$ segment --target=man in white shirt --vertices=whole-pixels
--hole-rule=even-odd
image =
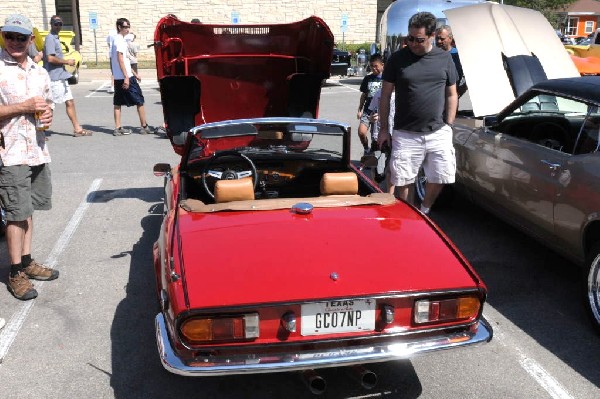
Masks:
[[[106,39],[108,47],[108,53],[109,61],[110,63],[111,56],[111,52],[112,46],[114,39],[118,33],[116,29],[111,29]],[[111,70],[111,84],[109,88],[107,90],[108,93],[113,94],[114,92],[114,78]]]
[[[152,133],[153,129],[147,124],[144,106],[144,97],[137,79],[132,71],[130,61],[127,56],[128,52],[128,48],[125,37],[129,32],[130,22],[125,18],[119,18],[116,23],[118,33],[115,37],[111,49],[111,67],[114,78],[115,91],[113,99],[114,111],[115,129],[113,133],[114,136],[119,136],[131,134],[131,129],[123,128],[121,124],[121,106],[136,106],[141,126],[140,130],[140,134],[145,134]]]

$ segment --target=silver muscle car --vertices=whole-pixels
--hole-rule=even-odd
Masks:
[[[472,110],[460,111],[454,126],[454,143],[457,160],[457,181],[454,187],[473,201],[585,268],[586,279],[585,292],[586,302],[596,327],[600,329],[600,77],[592,76],[581,77],[548,21],[537,11],[492,3],[485,3],[446,11],[465,73]],[[416,190],[422,194],[422,179]]]

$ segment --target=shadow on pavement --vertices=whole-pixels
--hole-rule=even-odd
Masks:
[[[154,187],[143,187],[141,188],[111,189],[112,190],[98,190],[92,193],[88,197],[88,201],[95,203],[106,203],[112,200],[120,198],[135,198],[147,202],[155,202],[162,199],[161,189]]]
[[[451,239],[471,263],[488,286],[488,303],[537,342],[592,383],[600,388],[600,370],[597,366],[597,361],[600,357],[600,337],[594,331],[585,311],[583,296],[583,274],[578,266],[556,254],[519,231],[458,195],[450,207],[432,211],[431,217]],[[502,329],[503,325],[493,324],[494,329]]]

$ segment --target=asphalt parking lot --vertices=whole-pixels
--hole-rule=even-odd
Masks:
[[[18,302],[2,286],[7,283],[8,264],[4,242],[0,244],[0,314],[8,323],[0,333],[0,398],[162,398],[166,397],[233,398],[295,398],[312,397],[296,373],[194,379],[171,375],[160,366],[154,339],[154,317],[159,308],[155,299],[151,249],[160,228],[162,205],[162,179],[152,176],[152,166],[158,162],[178,162],[168,140],[156,135],[111,136],[114,128],[108,71],[82,70],[80,84],[73,86],[79,118],[84,127],[94,131],[94,136],[74,138],[63,106],[58,105],[49,137],[54,191],[53,210],[34,214],[34,258],[61,270],[59,280],[35,284],[40,294],[36,301]],[[434,210],[432,216],[479,272],[490,291],[484,314],[493,326],[495,335],[490,344],[465,350],[442,352],[408,360],[371,365],[380,380],[372,391],[361,388],[344,368],[323,370],[328,386],[325,398],[520,398],[591,399],[600,397],[600,337],[590,329],[580,297],[580,275],[574,266],[490,215],[457,197],[450,208]],[[356,133],[355,113],[358,103],[360,78],[335,78],[322,88],[320,117],[348,123]],[[163,119],[155,73],[149,69],[141,74],[149,124],[159,126]],[[356,256],[363,256],[367,265],[370,252],[394,249],[380,248],[356,231]],[[134,108],[123,109],[123,125],[134,128],[140,126]],[[353,159],[357,161],[361,152],[357,137],[353,137]]]

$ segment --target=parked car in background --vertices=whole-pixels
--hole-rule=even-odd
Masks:
[[[476,203],[583,267],[585,273],[584,298],[595,326],[600,329],[600,77],[580,76],[548,21],[538,11],[491,3],[447,11],[464,69],[473,110],[459,113],[453,128],[457,165],[457,180],[454,187]],[[492,26],[484,36],[473,37],[469,21],[476,21],[485,26]],[[425,190],[421,182],[417,191]],[[532,36],[520,30],[537,33]],[[483,59],[487,68],[480,66]]]
[[[575,38],[575,43],[573,44],[580,45],[589,45],[591,42],[591,37],[595,34],[589,34],[591,35],[583,36]]]
[[[330,73],[332,76],[335,75],[345,76],[348,75],[348,69],[351,68],[351,53],[347,51],[340,50],[334,47],[333,51],[331,65],[331,69]]]
[[[315,16],[295,23],[272,25],[233,25],[189,24],[169,14],[158,22],[154,37],[158,78],[168,136],[181,159],[178,165],[156,164],[154,172],[165,176],[164,217],[153,255],[160,311],[156,316],[156,336],[161,363],[168,371],[190,377],[303,370],[312,392],[323,393],[326,383],[313,369],[387,361],[439,350],[464,347],[489,341],[493,332],[482,316],[487,290],[474,269],[431,220],[411,206],[382,192],[350,160],[351,129],[346,125],[317,118],[322,78],[329,73],[333,36],[324,21]],[[393,244],[398,257],[392,260],[385,251],[370,251],[368,257],[347,248],[358,232],[373,242]],[[364,369],[360,378],[365,387],[374,384],[376,376]]]
[[[77,84],[79,80],[79,70],[83,62],[82,56],[80,52],[74,49],[73,42],[75,35],[73,31],[60,31],[59,35],[59,39],[61,43],[64,57],[66,59],[75,59],[75,66],[65,65],[65,69],[73,76],[67,81],[71,84]],[[47,31],[41,31],[34,27],[33,33],[35,38],[34,41],[36,47],[39,51],[43,51],[45,38],[49,32]],[[0,47],[4,47],[2,35],[0,35]],[[44,64],[40,61],[40,65]]]
[[[570,54],[572,59],[581,75],[596,75],[600,76],[600,29],[591,34],[587,38],[583,38],[579,43],[575,42],[565,46],[566,50]]]

